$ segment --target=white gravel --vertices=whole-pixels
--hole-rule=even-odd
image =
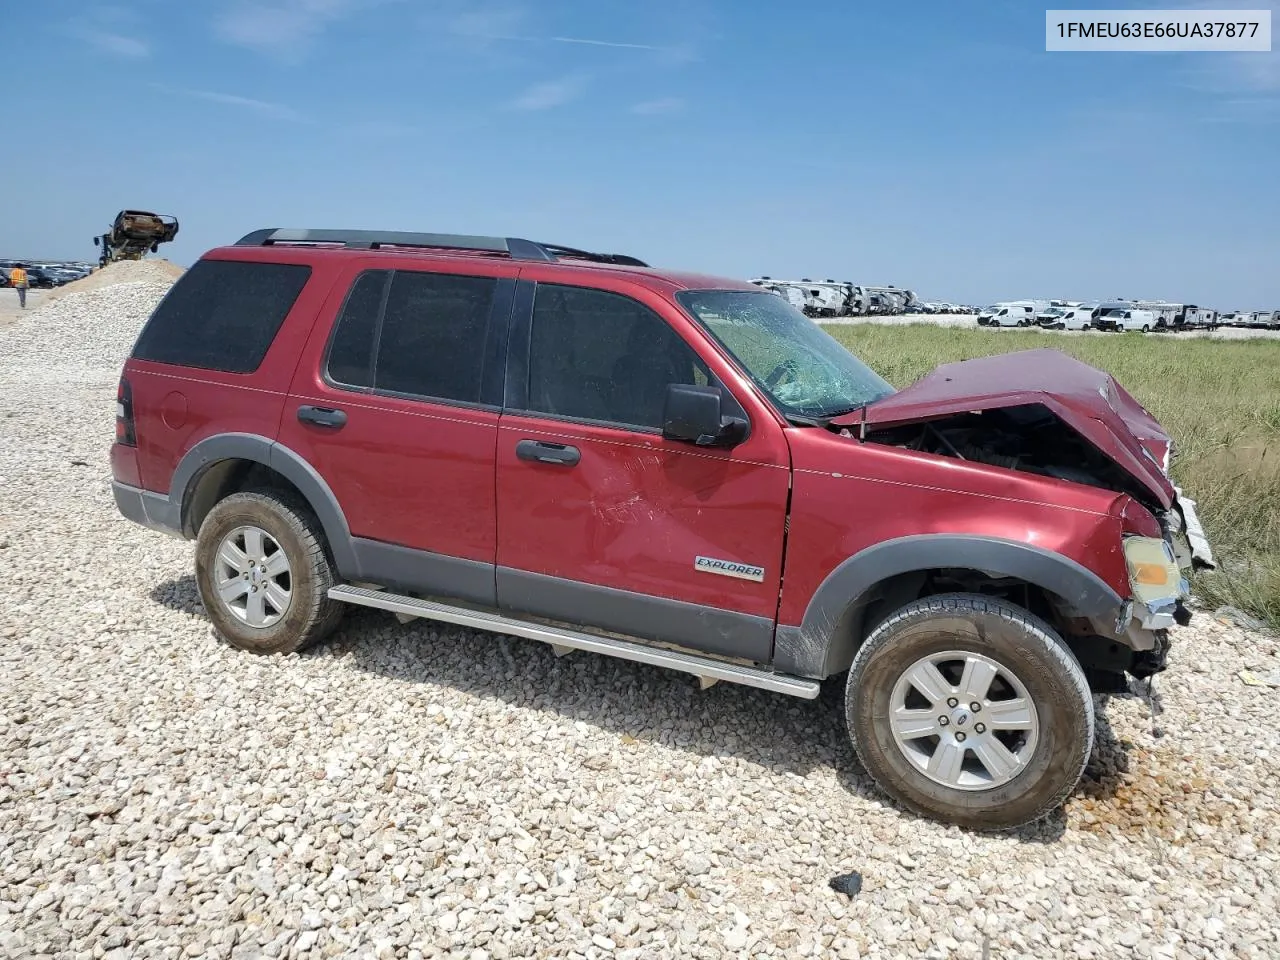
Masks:
[[[201,613],[191,578],[191,546],[136,527],[117,515],[109,493],[109,453],[118,367],[163,285],[141,283],[68,295],[0,332],[0,954],[15,958],[516,957],[1275,957],[1280,840],[1276,690],[1242,685],[1237,670],[1277,668],[1276,640],[1212,621],[1177,632],[1171,670],[1156,684],[1165,708],[1155,737],[1146,704],[1134,697],[1102,701],[1101,744],[1087,781],[1059,817],[1012,836],[976,836],[903,814],[885,802],[858,768],[841,726],[838,689],[811,703],[723,684],[701,694],[688,677],[579,653],[560,661],[543,645],[354,612],[333,641],[302,657],[258,659],[219,644]],[[827,888],[830,876],[859,870],[864,887],[852,900]]]

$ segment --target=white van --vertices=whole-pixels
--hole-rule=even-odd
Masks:
[[[1014,327],[1031,325],[1034,321],[1035,309],[1031,304],[998,304],[987,308],[979,314],[978,321],[979,325],[987,326]]]
[[[1093,329],[1093,307],[1074,306],[1064,308],[1053,307],[1041,314],[1038,320],[1040,326],[1047,329],[1080,331]]]
[[[1112,329],[1120,332],[1137,331],[1148,333],[1157,326],[1157,317],[1152,311],[1134,308],[1117,307],[1108,310],[1097,319],[1097,325],[1102,329]]]

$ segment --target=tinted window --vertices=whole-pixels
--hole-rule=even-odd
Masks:
[[[133,356],[143,360],[236,373],[250,373],[258,368],[284,320],[310,276],[310,268],[304,265],[208,260],[200,260],[180,278],[150,318],[136,344]]]
[[[667,387],[669,383],[708,384],[708,371],[693,351],[658,314],[628,297],[602,291],[539,283],[535,298],[529,361],[529,409],[548,414],[654,428],[661,428]]]
[[[335,330],[329,350],[327,369],[329,378],[339,384],[366,387],[372,386],[372,354],[374,338],[386,283],[390,275],[390,271],[369,271],[358,276],[349,293]]]
[[[375,385],[377,390],[479,403],[486,333],[497,281],[491,278],[397,271],[393,278],[378,339]]]

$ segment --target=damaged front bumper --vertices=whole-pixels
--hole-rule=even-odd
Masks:
[[[1176,596],[1158,598],[1141,601],[1132,599],[1126,601],[1116,622],[1116,635],[1123,635],[1135,629],[1146,631],[1155,631],[1166,630],[1174,625],[1185,626],[1190,623],[1191,616],[1183,601],[1189,594],[1189,585],[1185,591]],[[1187,585],[1184,579],[1181,584]],[[1144,645],[1135,649],[1143,649]]]
[[[1175,487],[1176,496],[1175,503],[1176,509],[1170,512],[1180,523],[1180,530],[1171,531],[1176,535],[1180,532],[1187,542],[1191,561],[1183,565],[1208,569],[1215,569],[1216,565],[1209,542],[1196,512],[1196,501],[1184,496],[1180,488]]]

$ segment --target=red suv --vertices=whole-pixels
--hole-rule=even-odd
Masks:
[[[1093,691],[1114,690],[1164,669],[1170,625],[1186,621],[1184,569],[1213,562],[1193,509],[1167,477],[1171,441],[1155,420],[1109,376],[1049,349],[949,364],[899,392],[783,299],[752,284],[648,268],[639,260],[511,239],[323,230],[261,230],[207,254],[175,284],[143,329],[120,379],[113,461],[115,501],[126,518],[195,542],[196,579],[208,615],[227,642],[254,653],[292,653],[328,634],[349,602],[610,655],[812,699],[824,678],[847,673],[845,710],[856,753],[880,786],[912,810],[964,825],[989,828],[1019,825],[1054,810],[1077,784],[1094,742]]]

